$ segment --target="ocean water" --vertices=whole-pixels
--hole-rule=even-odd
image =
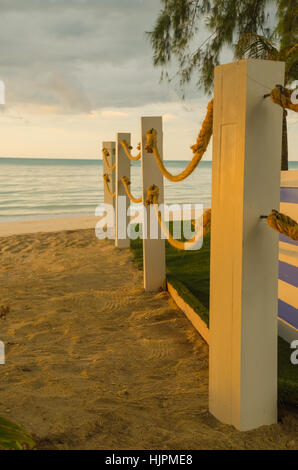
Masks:
[[[93,215],[98,204],[103,202],[102,160],[40,159],[0,158],[0,222],[16,220],[30,220],[44,218],[86,215]],[[170,204],[175,203],[199,203],[207,207],[211,207],[211,163],[202,161],[190,177],[179,183],[171,183],[165,179],[165,202]],[[131,171],[132,192],[137,198],[141,193],[141,168],[139,162],[133,164]],[[188,163],[184,161],[168,161],[164,164],[174,174],[182,171]],[[298,162],[291,162],[290,167],[298,169]]]

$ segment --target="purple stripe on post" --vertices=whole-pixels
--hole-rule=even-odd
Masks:
[[[298,330],[298,310],[294,307],[286,303],[279,299],[278,304],[278,317],[285,321],[295,328],[297,328]]]
[[[289,264],[281,261],[279,261],[279,279],[283,281],[296,287],[298,287],[298,267]]]
[[[281,188],[280,198],[281,202],[291,203],[298,204],[298,188],[294,187],[286,187],[288,188],[282,187],[284,188]]]
[[[288,243],[293,245],[298,246],[298,241],[296,241],[282,234],[280,234],[279,240],[283,242]]]

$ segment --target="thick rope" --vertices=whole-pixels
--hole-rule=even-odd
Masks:
[[[110,179],[108,174],[104,174],[103,177],[105,186],[107,190],[107,191],[111,198],[115,198],[116,194],[116,192],[112,193],[109,187]]]
[[[114,171],[116,168],[116,161],[113,166],[110,166],[109,162],[108,161],[107,157],[111,156],[110,155],[107,149],[105,148],[103,148],[102,151],[104,160],[107,167],[109,171]]]
[[[141,157],[141,153],[140,151],[136,157],[132,156],[130,152],[131,151],[133,147],[129,146],[127,142],[125,141],[121,141],[121,144],[124,150],[127,157],[132,161],[138,161]],[[140,150],[140,142],[137,147],[138,150]]]
[[[162,230],[170,245],[179,250],[188,250],[192,249],[198,242],[201,238],[202,235],[201,230],[198,230],[194,237],[186,242],[184,242],[174,239],[170,233],[166,225],[162,219],[161,213],[158,208],[158,203],[159,189],[157,185],[153,185],[148,188],[147,193],[147,198],[144,205],[148,206],[153,204],[161,230]],[[206,216],[206,221],[210,219]]]
[[[157,133],[154,128],[146,132],[146,144],[145,149],[147,153],[153,153],[159,168],[164,177],[173,182],[181,181],[188,177],[195,169],[206,151],[212,135],[213,129],[213,100],[211,100],[208,105],[206,116],[196,142],[191,148],[194,154],[193,158],[185,170],[181,173],[177,175],[171,174],[165,167],[159,153],[157,146]]]
[[[207,209],[203,214],[203,234],[204,236],[208,234],[210,232],[211,226],[211,209]],[[192,222],[193,227],[195,227],[195,221]]]
[[[272,212],[267,218],[267,222],[270,227],[282,234],[298,242],[298,223],[294,220],[287,216],[273,209]]]
[[[138,198],[136,198],[132,195],[130,191],[129,186],[131,183],[128,177],[125,176],[121,178],[121,180],[123,184],[124,188],[129,199],[133,202],[137,204],[142,202],[142,197]]]
[[[286,56],[287,57],[291,56],[297,49],[298,51],[298,43],[296,43],[291,49],[287,51]]]
[[[145,206],[147,207],[153,204],[158,204],[159,190],[158,186],[157,186],[153,184],[147,190],[147,197],[145,201]]]
[[[291,100],[291,97],[294,91],[295,90],[290,90],[285,88],[281,86],[277,86],[271,91],[270,96],[271,98],[274,103],[277,104],[283,108],[286,108],[291,110],[295,112],[298,112],[298,104],[294,104]]]

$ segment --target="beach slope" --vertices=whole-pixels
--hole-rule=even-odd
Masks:
[[[296,448],[298,418],[294,411],[282,410],[280,424],[245,433],[241,433],[216,421],[208,412],[208,347],[165,292],[151,294],[143,292],[142,271],[137,270],[129,250],[120,251],[115,249],[112,241],[98,241],[92,229],[42,233],[20,234],[0,238],[0,306],[9,307],[9,311],[0,319],[0,338],[6,346],[6,364],[0,367],[0,415],[18,423],[33,433],[39,449],[193,449]],[[42,222],[38,228],[44,232]]]

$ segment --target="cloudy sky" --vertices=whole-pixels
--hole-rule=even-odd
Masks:
[[[1,25],[0,34],[0,80],[4,81],[6,88],[6,107],[0,106],[1,138],[0,157],[13,156],[17,157],[100,158],[99,148],[102,140],[114,140],[116,132],[131,132],[135,143],[139,142],[140,116],[145,115],[163,115],[165,135],[165,159],[191,159],[189,147],[194,142],[204,116],[208,98],[191,86],[187,91],[186,100],[182,100],[174,85],[160,84],[160,70],[154,69],[152,63],[152,53],[144,32],[151,29],[161,6],[160,0],[0,0]],[[292,112],[289,117],[290,159],[295,160],[294,148],[298,146],[297,119]],[[211,159],[210,149],[206,158]]]

